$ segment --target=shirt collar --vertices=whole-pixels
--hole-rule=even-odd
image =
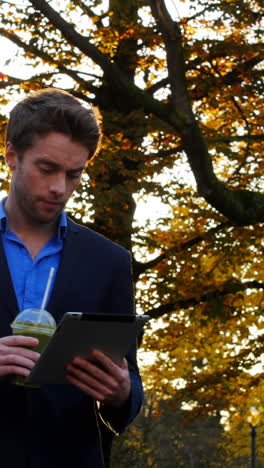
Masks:
[[[4,203],[6,199],[5,197],[0,203],[0,231],[2,232],[6,232],[7,226],[7,216],[4,209]]]
[[[58,232],[57,236],[58,240],[63,240],[66,238],[67,230],[67,216],[65,211],[64,210],[61,212],[60,219],[58,228]]]
[[[64,210],[61,213],[58,227],[57,238],[58,240],[62,240],[65,239],[67,232],[67,216]],[[4,204],[7,198],[7,197],[0,201],[0,232],[6,232],[8,228],[8,220],[7,215],[4,208]]]

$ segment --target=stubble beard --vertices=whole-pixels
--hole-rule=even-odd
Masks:
[[[54,215],[49,217],[41,216],[37,209],[37,205],[41,198],[37,198],[33,199],[32,197],[25,193],[25,189],[18,184],[14,185],[14,192],[17,206],[18,206],[23,216],[32,226],[36,226],[41,225],[43,226],[48,225],[56,225],[63,209],[58,210]]]

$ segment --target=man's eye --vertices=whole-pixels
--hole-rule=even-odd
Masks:
[[[54,169],[47,167],[39,167],[39,169],[42,173],[49,174],[53,172],[54,170]]]
[[[80,173],[70,173],[69,172],[68,177],[73,180],[75,179],[79,179],[80,178],[82,174]]]

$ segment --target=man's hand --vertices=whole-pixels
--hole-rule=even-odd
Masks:
[[[120,365],[115,364],[110,358],[97,350],[93,350],[87,359],[80,357],[74,358],[71,364],[67,368],[67,378],[69,382],[75,385],[96,400],[105,404],[109,404],[113,406],[120,407],[125,404],[129,397],[131,386],[129,372],[127,362],[125,358],[121,361]]]
[[[8,375],[13,374],[25,376],[29,375],[30,371],[35,364],[40,355],[36,352],[32,350],[24,348],[24,346],[32,347],[38,345],[38,339],[36,338],[17,335],[13,335],[1,338],[0,339],[0,378]]]

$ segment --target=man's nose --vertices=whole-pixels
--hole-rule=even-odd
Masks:
[[[65,195],[66,191],[66,176],[63,174],[57,174],[57,175],[53,177],[52,181],[50,181],[49,190],[50,192],[54,193],[58,196]]]

